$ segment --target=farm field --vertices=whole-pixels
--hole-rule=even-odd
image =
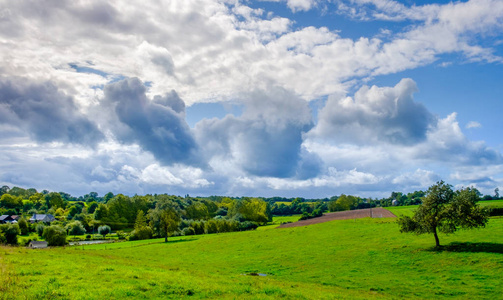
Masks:
[[[389,212],[391,211],[381,208],[375,208],[371,209],[363,209],[333,212],[323,214],[323,216],[309,219],[291,223],[285,224],[280,225],[280,228],[286,228],[304,226],[316,224],[336,220],[356,219],[370,217],[371,215],[375,218],[382,218],[384,217],[393,218],[396,216],[393,214]]]
[[[417,205],[413,205],[409,206],[398,206],[386,207],[387,211],[388,210],[397,216],[404,215],[412,216],[414,212],[414,210],[419,206]],[[479,205],[483,207],[503,207],[503,200],[489,200],[487,201],[479,201],[478,204]]]
[[[445,251],[433,251],[434,241],[431,235],[400,234],[394,218],[341,220],[301,227],[277,229],[272,225],[256,231],[171,238],[169,243],[163,243],[163,239],[84,246],[34,250],[18,247],[0,247],[0,299],[79,299],[159,298],[271,299],[334,299],[403,299],[498,299],[503,293],[503,217],[491,218],[487,227],[479,230],[461,231],[453,235],[440,235],[441,244],[447,246]],[[253,276],[244,274],[262,273],[268,276]]]

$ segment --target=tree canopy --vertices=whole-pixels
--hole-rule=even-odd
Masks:
[[[412,232],[418,234],[433,234],[435,239],[436,247],[440,247],[438,232],[449,234],[453,233],[461,228],[465,229],[481,227],[484,227],[488,221],[488,214],[487,210],[478,206],[477,203],[480,199],[478,191],[472,188],[466,188],[454,192],[451,185],[447,184],[443,181],[439,181],[434,185],[429,188],[423,201],[412,217],[408,216],[402,216],[397,219],[401,232]]]

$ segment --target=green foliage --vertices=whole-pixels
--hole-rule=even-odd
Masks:
[[[48,243],[49,246],[64,246],[66,243],[66,236],[67,236],[66,232],[64,228],[58,225],[52,225],[44,228],[42,236]]]
[[[17,245],[18,241],[17,240],[17,236],[22,233],[21,232],[18,225],[16,224],[2,224],[4,225],[0,225],[0,243],[3,243],[13,245]]]
[[[29,225],[25,218],[23,217],[21,217],[18,222],[18,225],[20,229],[22,235],[27,235],[29,232]]]
[[[231,218],[239,214],[243,216],[244,220],[256,222],[264,225],[268,222],[272,220],[272,214],[270,204],[261,199],[257,198],[244,198],[241,200],[235,200],[229,208],[228,215]]]
[[[195,235],[195,231],[193,227],[187,227],[182,230],[182,235],[187,236],[191,235]]]
[[[99,234],[104,236],[105,240],[106,239],[106,235],[110,233],[111,233],[111,227],[107,225],[103,225],[98,227],[98,232]]]
[[[109,213],[108,206],[104,204],[100,203],[96,209],[95,210],[94,215],[94,219],[97,220],[107,220]]]
[[[212,219],[206,222],[205,223],[205,233],[208,234],[218,233],[218,230],[217,221]]]
[[[90,214],[93,214],[98,207],[98,203],[96,201],[92,201],[94,202],[91,202],[87,208],[87,212]]]
[[[42,237],[43,233],[44,230],[46,226],[43,223],[39,222],[40,223],[36,223],[35,228],[36,233],[41,237]]]
[[[118,194],[105,204],[100,204],[95,212],[95,218],[102,221],[106,224],[108,224],[115,229],[120,229],[130,227],[134,224],[137,214],[139,210],[147,211],[148,207],[148,197],[144,196],[139,196],[129,197],[122,194]],[[107,209],[102,209],[107,206]]]
[[[475,189],[467,188],[454,192],[449,184],[441,181],[429,188],[423,202],[417,209],[412,217],[407,215],[401,216],[397,219],[401,232],[412,232],[418,234],[433,234],[435,238],[437,248],[440,244],[437,231],[448,234],[453,233],[460,228],[471,228],[484,227],[488,220],[488,213],[487,209],[478,207],[477,202],[481,199]]]
[[[134,229],[131,234],[130,236],[130,240],[138,240],[149,239],[153,236],[153,231],[150,226],[147,225],[146,219],[144,214],[142,210],[138,211]]]
[[[86,230],[80,221],[76,221],[69,223],[66,227],[67,232],[68,230],[69,235],[82,235],[86,233]]]
[[[48,206],[48,207],[56,209],[61,208],[65,209],[66,204],[65,202],[59,193],[53,192],[50,193],[46,195],[45,196],[45,200]]]
[[[208,208],[204,203],[200,202],[196,202],[184,208],[186,212],[186,216],[188,219],[199,220],[205,220],[210,218],[210,214]]]
[[[178,243],[163,243],[163,239],[49,249],[42,251],[28,251],[22,248],[0,247],[0,298],[11,299],[123,299],[352,299],[499,299],[503,293],[501,256],[503,241],[503,218],[491,218],[485,229],[469,232],[461,230],[458,234],[442,237],[447,246],[441,251],[432,251],[430,236],[419,236],[413,240],[397,231],[394,219],[367,219],[337,221],[303,227],[222,234],[173,237]],[[238,275],[264,272],[268,277]]]
[[[503,207],[488,206],[487,208],[490,216],[503,216]]]
[[[342,194],[342,195],[335,199],[333,199],[329,202],[328,207],[329,211],[333,212],[338,211],[342,211],[355,209],[358,205],[360,201],[357,197],[349,195]]]
[[[23,202],[21,197],[16,196],[8,194],[3,194],[0,198],[0,207],[2,207],[8,209],[15,209],[15,210],[19,209],[23,207]]]
[[[0,196],[4,194],[7,194],[9,191],[10,189],[11,188],[5,185],[1,187],[0,190]]]
[[[152,222],[152,227],[156,229],[158,233],[164,237],[166,243],[168,240],[168,236],[172,235],[176,231],[181,220],[180,213],[175,207],[178,207],[176,202],[174,202],[169,198],[159,198],[157,203],[155,209],[150,210],[149,215]]]

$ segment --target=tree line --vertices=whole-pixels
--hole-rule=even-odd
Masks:
[[[164,237],[167,242],[168,236],[202,234],[206,234],[254,229],[272,220],[271,205],[262,199],[247,197],[237,198],[222,197],[214,200],[187,196],[183,197],[165,194],[127,196],[122,194],[114,195],[110,192],[103,197],[98,197],[97,193],[91,193],[81,198],[72,197],[65,193],[60,193],[44,191],[39,192],[34,189],[27,189],[2,187],[0,201],[0,215],[21,215],[16,224],[1,225],[0,232],[0,243],[12,243],[12,239],[6,240],[15,232],[26,235],[30,232],[36,232],[43,238],[45,230],[50,227],[51,235],[58,231],[60,235],[81,235],[87,233],[108,233],[113,230],[118,231],[129,239],[145,239],[159,237]],[[55,216],[56,221],[49,224],[31,224],[27,221],[33,214],[50,214]]]

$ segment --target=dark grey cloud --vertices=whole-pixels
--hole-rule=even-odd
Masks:
[[[333,141],[342,143],[346,142],[363,144],[367,143],[384,142],[393,144],[412,145],[424,141],[427,136],[428,129],[436,125],[437,118],[427,110],[425,106],[414,101],[413,94],[417,89],[415,82],[410,79],[403,79],[394,87],[379,87],[375,86],[369,87],[365,86],[355,93],[354,98],[335,96],[330,97],[326,105],[319,113],[319,123],[317,127],[311,134],[315,136],[326,138]]]
[[[46,142],[59,141],[93,146],[103,138],[102,134],[94,123],[90,122],[78,109],[75,104],[73,98],[63,93],[52,83],[47,81],[43,82],[31,82],[25,78],[12,78],[10,79],[0,79],[0,123],[4,123],[21,128],[31,137],[40,142]]]
[[[246,95],[244,101],[246,108],[242,116],[237,117],[229,115],[222,119],[205,119],[196,124],[195,130],[198,142],[204,150],[209,159],[216,156],[224,160],[233,162],[246,173],[257,176],[286,177],[296,177],[315,176],[318,169],[317,160],[310,157],[309,162],[303,163],[302,159],[309,155],[303,155],[301,146],[303,142],[303,133],[307,132],[312,126],[311,114],[306,102],[281,88],[273,87],[266,93],[258,91]]]
[[[152,153],[162,164],[169,165],[176,163],[182,163],[192,165],[201,165],[201,159],[198,153],[198,147],[185,120],[185,105],[182,99],[173,91],[163,96],[155,96],[152,100],[147,98],[145,85],[138,78],[129,78],[107,85],[104,90],[105,97],[102,104],[105,109],[113,111],[120,124],[112,124],[112,130],[119,141],[125,143],[137,143],[144,149]]]

